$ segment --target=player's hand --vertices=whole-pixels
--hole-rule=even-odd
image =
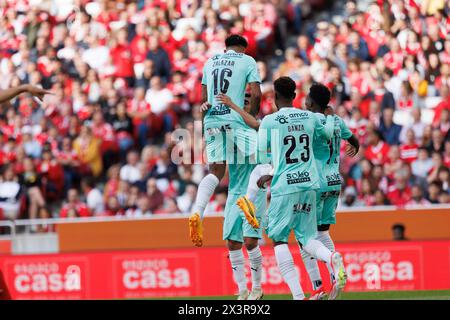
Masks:
[[[211,106],[211,104],[207,102],[204,102],[200,107],[201,112],[206,112]]]
[[[264,189],[266,188],[266,184],[270,182],[272,180],[273,176],[271,175],[262,175],[257,182],[257,184],[260,189]]]
[[[325,115],[328,116],[330,115],[331,116],[335,114],[334,110],[331,106],[327,106],[324,112]]]
[[[347,144],[345,150],[346,148],[345,152],[347,156],[352,157],[356,156],[356,154],[357,154],[359,150],[353,146],[349,144]]]
[[[36,97],[41,101],[43,101],[43,99],[44,95],[49,94],[53,94],[52,92],[35,86],[29,85],[25,85],[25,91]]]
[[[226,95],[222,94],[220,94],[216,96],[216,100],[219,102],[228,106],[231,106],[233,103],[230,97]]]

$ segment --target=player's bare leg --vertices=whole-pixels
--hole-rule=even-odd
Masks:
[[[210,165],[210,173],[204,177],[200,183],[198,188],[195,202],[193,206],[192,214],[189,218],[189,222],[190,236],[191,240],[195,246],[200,247],[203,245],[203,228],[202,221],[205,209],[209,201],[220,181],[223,177],[225,172],[226,167],[226,163],[214,163]]]
[[[243,243],[231,240],[227,240],[227,246],[229,250],[229,259],[230,261],[234,279],[238,286],[239,293],[238,300],[247,300],[249,293],[247,285],[247,278],[245,274],[245,258],[243,254],[242,247]]]
[[[252,283],[252,289],[250,294],[247,300],[261,300],[264,296],[261,285],[262,271],[262,260],[263,258],[262,253],[258,244],[258,239],[254,238],[244,237],[244,243],[248,253],[250,263]]]

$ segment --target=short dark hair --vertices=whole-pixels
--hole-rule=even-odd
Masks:
[[[285,99],[294,99],[295,97],[296,85],[294,81],[289,77],[284,76],[279,78],[274,81],[274,86],[275,92]]]
[[[370,132],[374,134],[378,137],[379,140],[384,141],[385,141],[382,131],[376,128],[374,130],[373,128]]]
[[[322,108],[326,108],[330,100],[331,95],[330,90],[324,85],[319,83],[315,83],[310,87],[309,91],[309,95],[312,100]]]
[[[237,46],[241,46],[245,48],[249,47],[248,46],[248,43],[246,39],[243,37],[237,34],[233,34],[229,36],[228,36],[225,41],[225,45],[226,47]]]
[[[85,177],[83,177],[81,183],[91,188],[94,188],[96,184],[95,185],[95,181],[93,177],[87,176]]]
[[[392,226],[392,230],[397,229],[399,229],[403,231],[405,230],[405,226],[404,225],[400,223],[397,223]]]

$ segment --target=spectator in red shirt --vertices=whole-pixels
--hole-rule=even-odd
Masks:
[[[377,130],[373,130],[368,133],[367,141],[368,146],[365,152],[365,157],[369,160],[374,164],[385,164],[388,158],[387,156],[390,148],[383,140],[384,140],[381,132]]]
[[[45,144],[42,155],[42,161],[38,167],[38,171],[41,177],[42,188],[44,197],[48,201],[55,201],[61,198],[64,187],[64,172],[62,167],[55,158],[52,154],[51,149],[49,144]]]
[[[444,156],[443,161],[445,166],[450,167],[450,139],[448,139],[445,141],[444,150]]]
[[[438,124],[440,120],[442,110],[450,110],[450,93],[449,84],[441,86],[440,95],[442,99],[434,108],[434,111],[433,124]]]
[[[411,190],[407,183],[407,177],[403,171],[397,171],[394,176],[394,183],[389,189],[387,197],[393,205],[398,206],[403,206],[411,200]]]
[[[418,150],[419,146],[416,142],[414,130],[410,128],[406,132],[406,142],[400,146],[400,158],[407,163],[410,164],[415,161],[418,157]]]
[[[127,109],[127,113],[132,120],[135,131],[135,136],[139,142],[140,146],[142,147],[146,145],[150,130],[151,112],[151,107],[149,103],[145,100],[145,89],[140,87],[136,88],[133,99],[129,101]]]
[[[126,29],[121,29],[117,34],[117,43],[111,50],[112,63],[116,69],[114,75],[119,78],[125,78],[129,87],[134,86],[134,68],[132,52],[131,47],[127,40],[128,34]]]
[[[364,203],[364,205],[368,206],[372,206],[373,205],[375,200],[373,194],[375,189],[371,180],[367,178],[363,178],[361,181],[361,189],[359,193],[359,197],[360,201]]]
[[[153,212],[159,209],[164,203],[164,197],[162,193],[158,188],[157,185],[156,180],[155,178],[151,178],[147,180],[146,191],[147,197],[148,197],[150,201],[150,205],[149,209]]]
[[[93,135],[101,141],[100,150],[102,154],[103,158],[104,169],[106,170],[113,164],[117,162],[118,146],[116,137],[116,133],[111,124],[106,122],[104,119],[103,113],[100,110],[95,112],[92,117],[92,124],[91,126]]]
[[[106,216],[123,216],[125,213],[124,209],[122,208],[120,203],[118,199],[115,195],[110,195],[112,196],[109,196],[105,202],[106,202],[106,207],[104,213],[101,215]]]
[[[73,188],[68,191],[66,203],[62,207],[59,215],[61,219],[62,218],[83,217],[89,217],[91,214],[89,209],[86,204],[79,199],[78,189]]]

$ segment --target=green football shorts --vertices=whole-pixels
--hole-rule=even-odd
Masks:
[[[262,231],[264,227],[263,216],[265,215],[266,207],[266,192],[261,189],[258,193],[257,198],[254,204],[256,209],[256,215],[261,227],[255,230],[248,222],[240,208],[235,204],[241,195],[237,194],[228,194],[227,202],[225,208],[224,214],[223,235],[223,240],[230,240],[239,242],[243,242],[244,237],[262,239]]]
[[[292,230],[298,242],[305,244],[311,239],[315,238],[317,234],[316,203],[316,190],[304,191],[276,196],[272,196],[268,213],[268,219],[267,234],[274,242],[288,242],[289,236]]]
[[[240,161],[245,161],[245,157],[246,157],[256,154],[257,136],[257,132],[253,129],[244,127],[240,124],[230,123],[212,123],[204,125],[204,136],[206,144],[207,163],[220,163],[224,162],[231,163],[243,163]],[[236,160],[236,153],[238,157]]]
[[[317,191],[316,197],[317,219],[317,225],[332,224],[336,224],[336,210],[338,203],[340,191],[331,191],[325,192]]]

